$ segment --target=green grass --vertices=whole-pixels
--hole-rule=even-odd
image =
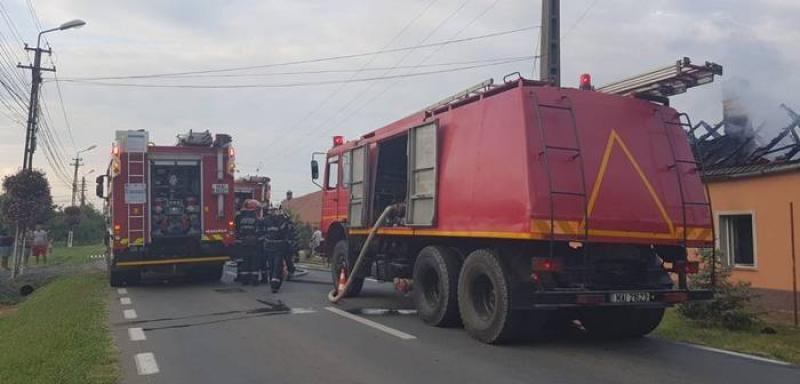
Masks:
[[[51,253],[48,257],[48,264],[73,264],[84,263],[90,261],[89,256],[91,255],[104,253],[106,249],[103,244],[94,244],[92,245],[87,245],[75,246],[72,248],[68,248],[65,246],[54,246]],[[32,256],[29,263],[33,266],[34,260]]]
[[[800,328],[788,326],[768,324],[777,331],[777,334],[763,334],[759,331],[762,327],[749,331],[734,331],[718,328],[702,328],[681,317],[676,311],[671,309],[666,314],[660,326],[654,331],[653,335],[663,338],[678,341],[704,345],[717,348],[756,355],[793,363],[800,364]]]
[[[84,273],[59,278],[36,292],[19,306],[18,310],[0,315],[0,383],[116,383],[118,375],[116,357],[105,321],[106,315],[105,296],[106,281],[101,273]]]

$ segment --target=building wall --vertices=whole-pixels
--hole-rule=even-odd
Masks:
[[[284,200],[281,204],[282,207],[289,210],[298,215],[303,222],[307,223],[316,228],[319,228],[321,216],[322,202],[322,191],[312,193],[292,198],[291,200]]]
[[[753,213],[754,236],[755,267],[735,267],[731,276],[736,280],[750,281],[755,288],[788,291],[792,291],[792,263],[789,202],[794,201],[795,239],[796,251],[800,254],[800,183],[800,172],[794,172],[710,182],[709,187],[715,218],[715,226],[719,239],[719,215],[727,213]]]

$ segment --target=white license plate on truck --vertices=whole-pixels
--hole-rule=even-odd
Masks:
[[[648,302],[652,301],[652,297],[651,293],[647,292],[618,292],[614,293],[609,293],[609,302],[614,303],[641,303]]]
[[[227,194],[229,190],[228,185],[229,184],[212,184],[212,193],[215,194]]]

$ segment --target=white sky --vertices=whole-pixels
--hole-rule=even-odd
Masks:
[[[87,154],[85,169],[105,170],[114,130],[147,128],[156,143],[171,144],[176,134],[192,129],[233,134],[242,175],[259,172],[272,178],[276,199],[290,189],[298,196],[316,189],[309,179],[308,163],[312,152],[326,150],[334,133],[354,137],[379,127],[482,80],[517,71],[531,78],[533,61],[522,61],[470,70],[397,80],[284,88],[228,89],[171,89],[104,87],[62,82],[61,88],[77,148],[72,145],[60,111],[55,83],[49,82],[43,86],[52,126],[64,144],[67,159],[77,150],[97,143],[98,149]],[[201,70],[274,63],[380,50],[433,0],[206,1],[34,0],[33,5],[45,29],[77,17],[89,22],[83,29],[47,34],[53,48],[60,79],[107,75],[124,75]],[[703,0],[563,0],[562,5],[562,83],[574,87],[581,72],[590,72],[598,85],[668,64],[686,55],[698,62],[712,60],[725,66],[724,80],[747,78],[763,115],[781,114],[776,105],[783,102],[800,110],[793,92],[800,82],[795,66],[800,63],[800,32],[796,20],[800,2],[791,0],[741,1]],[[311,64],[276,67],[235,73],[263,74],[252,77],[129,80],[141,84],[272,84],[349,79],[353,73],[330,73],[294,75],[262,75],[271,72],[334,70],[402,66],[388,74],[407,74],[407,66],[525,56],[534,54],[539,32],[532,30],[499,37],[436,48]],[[540,24],[540,2],[529,0],[438,0],[389,47],[414,46],[427,37],[432,42],[521,28]],[[719,121],[722,81],[673,99],[674,106],[691,114],[694,120]],[[0,172],[9,173],[20,166],[25,127],[0,113]],[[36,30],[25,0],[7,0],[1,1],[24,41],[35,44]],[[69,188],[51,178],[57,203],[68,202]],[[0,29],[15,52],[22,52],[2,19]],[[33,164],[52,174],[40,149]],[[380,76],[388,71],[361,72],[358,77]],[[425,66],[415,71],[441,70]]]

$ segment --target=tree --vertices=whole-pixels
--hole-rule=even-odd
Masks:
[[[36,224],[44,223],[52,216],[54,208],[49,184],[43,172],[36,170],[22,170],[13,175],[6,176],[2,183],[4,194],[0,208],[0,215],[9,226],[13,225],[16,229],[16,243],[14,259],[14,270],[11,276],[15,276],[20,273],[20,264],[23,259],[24,247],[21,246],[27,229]]]
[[[705,249],[700,255],[703,267],[697,275],[691,277],[690,284],[695,288],[714,290],[714,298],[708,301],[687,302],[678,307],[679,313],[684,317],[706,327],[721,327],[733,330],[742,330],[751,328],[759,323],[759,313],[752,310],[752,300],[757,296],[753,292],[748,282],[730,282],[730,269],[719,262],[720,254],[716,260],[712,260],[712,252]],[[715,262],[715,287],[712,283],[712,272],[710,266]]]

